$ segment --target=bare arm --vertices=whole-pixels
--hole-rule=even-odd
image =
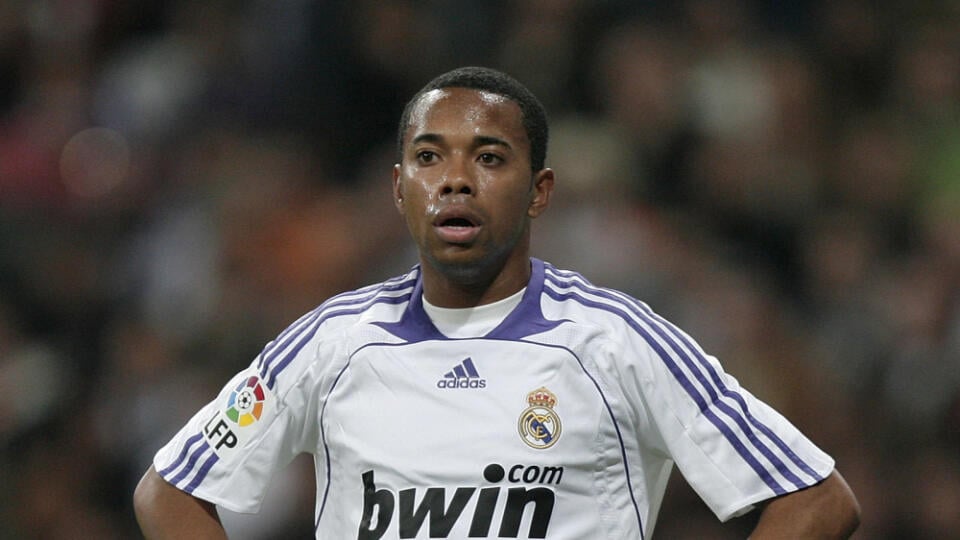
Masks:
[[[178,489],[167,482],[151,466],[140,481],[134,493],[134,504],[137,520],[145,537],[151,539],[189,538],[194,539],[227,539],[214,504],[194,497]]]
[[[764,507],[757,525],[750,538],[756,540],[767,538],[794,538],[841,539],[850,537],[860,524],[860,508],[855,496],[841,475],[835,470],[829,477],[814,486],[770,500]]]

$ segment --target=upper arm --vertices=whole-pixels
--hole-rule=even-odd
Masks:
[[[152,465],[139,482],[134,493],[134,507],[137,520],[145,537],[149,539],[158,538],[182,538],[225,539],[226,535],[219,519],[216,508],[213,504],[186,493],[166,482],[157,472]]]
[[[664,452],[671,457],[686,480],[717,516],[723,520],[739,515],[764,500],[807,488],[821,482],[834,468],[834,460],[814,444],[784,416],[740,386],[736,379],[725,371],[719,361],[702,350],[693,338],[663,319],[647,313],[629,336],[628,348],[623,355],[638,364],[636,370],[639,399],[634,401],[645,408],[655,427]]]
[[[783,538],[787,537],[820,538],[848,538],[860,524],[860,508],[855,496],[839,472],[835,471],[821,482],[809,488],[771,499],[764,505],[759,522],[751,538]]]
[[[198,411],[174,437],[155,454],[153,463],[158,475],[174,487],[234,512],[256,513],[273,478],[299,454],[312,451],[316,447],[315,394],[309,369],[293,366],[282,374],[288,378],[276,379],[255,364],[238,374],[227,383],[217,397]],[[304,358],[304,367],[310,366]]]
[[[643,396],[667,452],[690,485],[722,521],[740,514],[761,501],[812,486],[824,479],[834,468],[834,460],[819,448],[781,414],[740,386],[734,378],[725,373],[717,361],[694,348],[676,346],[678,348],[650,355],[652,378],[644,384]]]

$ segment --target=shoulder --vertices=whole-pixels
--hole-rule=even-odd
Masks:
[[[582,275],[574,271],[561,269],[544,262],[543,293],[543,302],[567,320],[574,322],[591,323],[611,329],[627,330],[631,328],[637,330],[659,319],[652,309],[644,302],[622,291],[595,285]]]
[[[578,273],[545,264],[541,304],[545,316],[549,319],[567,322],[575,326],[582,339],[587,333],[600,338],[621,361],[646,359],[656,364],[671,363],[678,357],[703,356],[699,346],[686,332],[658,313],[646,303],[620,290],[597,286]]]
[[[378,283],[342,293],[330,298],[302,318],[314,318],[314,325],[341,326],[394,319],[406,306],[412,298],[419,281],[419,267],[414,267],[409,272]]]
[[[293,383],[311,366],[323,368],[316,363],[327,365],[345,346],[345,339],[351,328],[372,323],[396,320],[407,306],[416,288],[419,277],[419,268],[414,268],[410,272],[387,280],[333,296],[295,321],[267,344],[255,362],[255,367],[270,387],[285,379]]]

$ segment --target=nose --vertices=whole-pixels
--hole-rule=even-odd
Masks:
[[[461,159],[453,159],[445,173],[440,188],[440,195],[443,196],[456,195],[454,194],[470,195],[474,194],[476,190],[475,182],[467,160]]]

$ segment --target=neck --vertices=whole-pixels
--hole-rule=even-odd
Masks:
[[[520,260],[508,261],[499,271],[487,274],[474,268],[464,269],[438,268],[427,263],[421,264],[423,279],[424,296],[433,306],[451,308],[464,308],[480,306],[501,300],[514,294],[527,285],[531,274],[531,264],[528,256]]]

